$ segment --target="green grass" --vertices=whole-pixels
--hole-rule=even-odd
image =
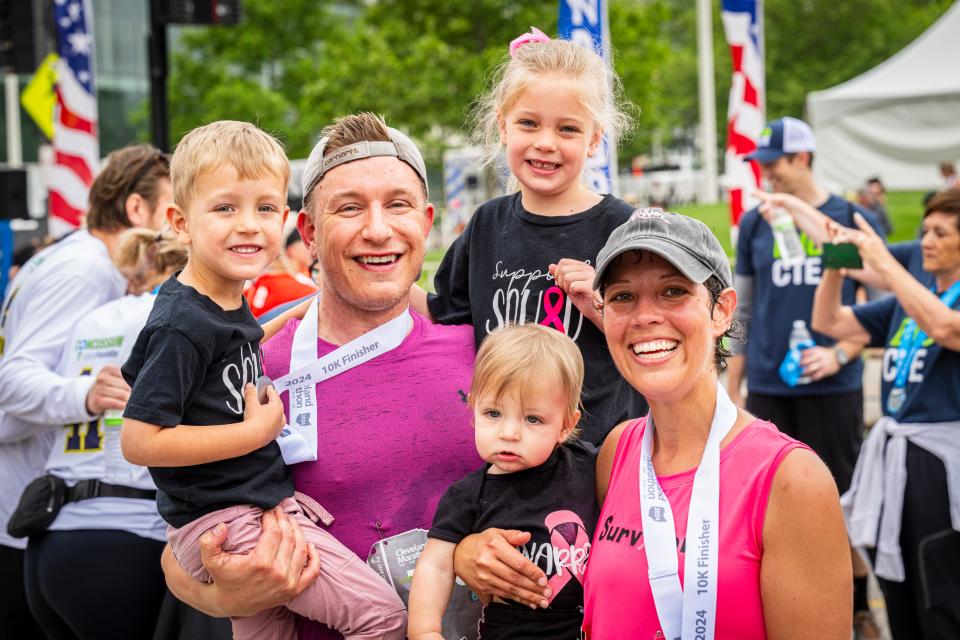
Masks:
[[[888,211],[895,229],[888,242],[898,242],[914,239],[922,218],[922,199],[925,192],[917,191],[902,191],[888,193]],[[727,203],[708,205],[684,205],[674,208],[677,212],[685,214],[703,221],[717,236],[728,255],[733,258],[735,251],[731,244],[729,210]],[[419,283],[421,287],[433,292],[433,274],[444,254],[443,250],[435,250],[427,253],[423,273]]]

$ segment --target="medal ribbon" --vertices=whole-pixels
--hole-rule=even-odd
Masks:
[[[720,443],[736,422],[737,411],[722,385],[718,384],[715,414],[700,464],[695,473],[687,520],[684,577],[685,590],[680,587],[676,530],[670,504],[660,486],[652,462],[653,437],[655,429],[652,415],[648,415],[646,427],[642,442],[639,473],[640,503],[645,551],[651,589],[661,627],[667,640],[712,640],[715,634],[718,557]]]
[[[398,316],[334,350],[321,358],[317,358],[319,293],[295,331],[291,352],[289,373],[273,382],[278,393],[289,391],[289,421],[277,438],[284,460],[288,464],[317,460],[318,427],[317,422],[317,385],[322,382],[392,350],[401,344],[412,327],[414,320],[407,309]]]
[[[897,414],[904,404],[905,396],[905,390],[913,361],[928,336],[917,324],[913,318],[909,318],[901,335],[901,342],[898,352],[896,374],[892,389],[888,394],[886,403],[888,412],[892,415]],[[940,297],[941,301],[951,309],[960,296],[960,281],[953,283]],[[935,288],[931,288],[932,293],[936,293]]]

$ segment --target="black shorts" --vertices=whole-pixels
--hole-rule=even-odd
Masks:
[[[847,393],[815,396],[776,396],[750,392],[747,398],[746,410],[759,418],[772,422],[783,433],[804,443],[817,453],[832,473],[841,495],[849,488],[864,433],[862,390]]]
[[[485,607],[480,625],[480,640],[531,640],[535,639],[566,640],[580,640],[583,620],[583,608],[571,609],[538,609],[534,610],[524,606],[501,603],[491,603]]]
[[[960,637],[960,532],[952,529],[946,467],[938,457],[908,441],[906,465],[907,475],[899,540],[905,575],[904,582],[894,582],[880,578],[879,583],[884,593],[890,629],[894,638],[922,638],[926,640],[955,640]]]

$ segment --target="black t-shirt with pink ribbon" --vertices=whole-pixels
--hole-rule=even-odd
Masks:
[[[576,342],[584,358],[585,372],[582,427],[584,440],[599,446],[609,431],[623,421],[645,415],[647,403],[621,376],[613,363],[603,334],[589,319],[584,318],[549,274],[549,265],[566,257],[595,265],[597,255],[614,229],[626,222],[635,210],[630,204],[608,194],[597,204],[584,212],[565,216],[543,216],[527,212],[522,205],[520,193],[491,200],[479,207],[464,231],[449,248],[435,276],[435,293],[428,297],[429,309],[435,320],[443,324],[473,324],[477,348],[488,333],[505,324],[537,323],[560,330]]]
[[[597,451],[591,444],[573,441],[557,448],[546,462],[540,466],[508,474],[489,474],[489,463],[450,486],[439,502],[428,537],[458,544],[465,536],[493,527],[531,532],[531,540],[518,550],[545,572],[553,592],[550,609],[574,611],[583,606],[583,577],[599,513],[595,487],[595,462]]]

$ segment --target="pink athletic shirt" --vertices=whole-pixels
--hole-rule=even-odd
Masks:
[[[472,327],[433,325],[414,312],[412,331],[397,348],[318,385],[318,460],[292,466],[295,488],[315,499],[335,516],[329,532],[365,561],[374,542],[416,528],[430,529],[437,502],[448,486],[483,464],[475,450],[472,414],[465,402],[471,383],[474,349]],[[287,373],[294,332],[300,321],[294,319],[262,347],[264,372],[274,380]],[[312,640],[342,637],[319,623],[301,619],[299,639]],[[323,356],[337,347],[319,339],[317,356]],[[281,396],[287,409],[287,393]]]
[[[719,639],[766,639],[760,590],[763,525],[772,482],[779,464],[790,451],[807,446],[781,433],[769,422],[754,420],[720,452],[720,503],[717,611],[715,637]],[[624,639],[641,640],[664,640],[647,576],[648,569],[643,541],[638,478],[640,450],[647,418],[641,418],[626,427],[617,446],[608,491],[597,527],[585,579],[585,610],[584,629],[592,640]],[[677,528],[680,580],[682,585],[687,517],[695,469],[672,475],[657,477],[669,500]]]

